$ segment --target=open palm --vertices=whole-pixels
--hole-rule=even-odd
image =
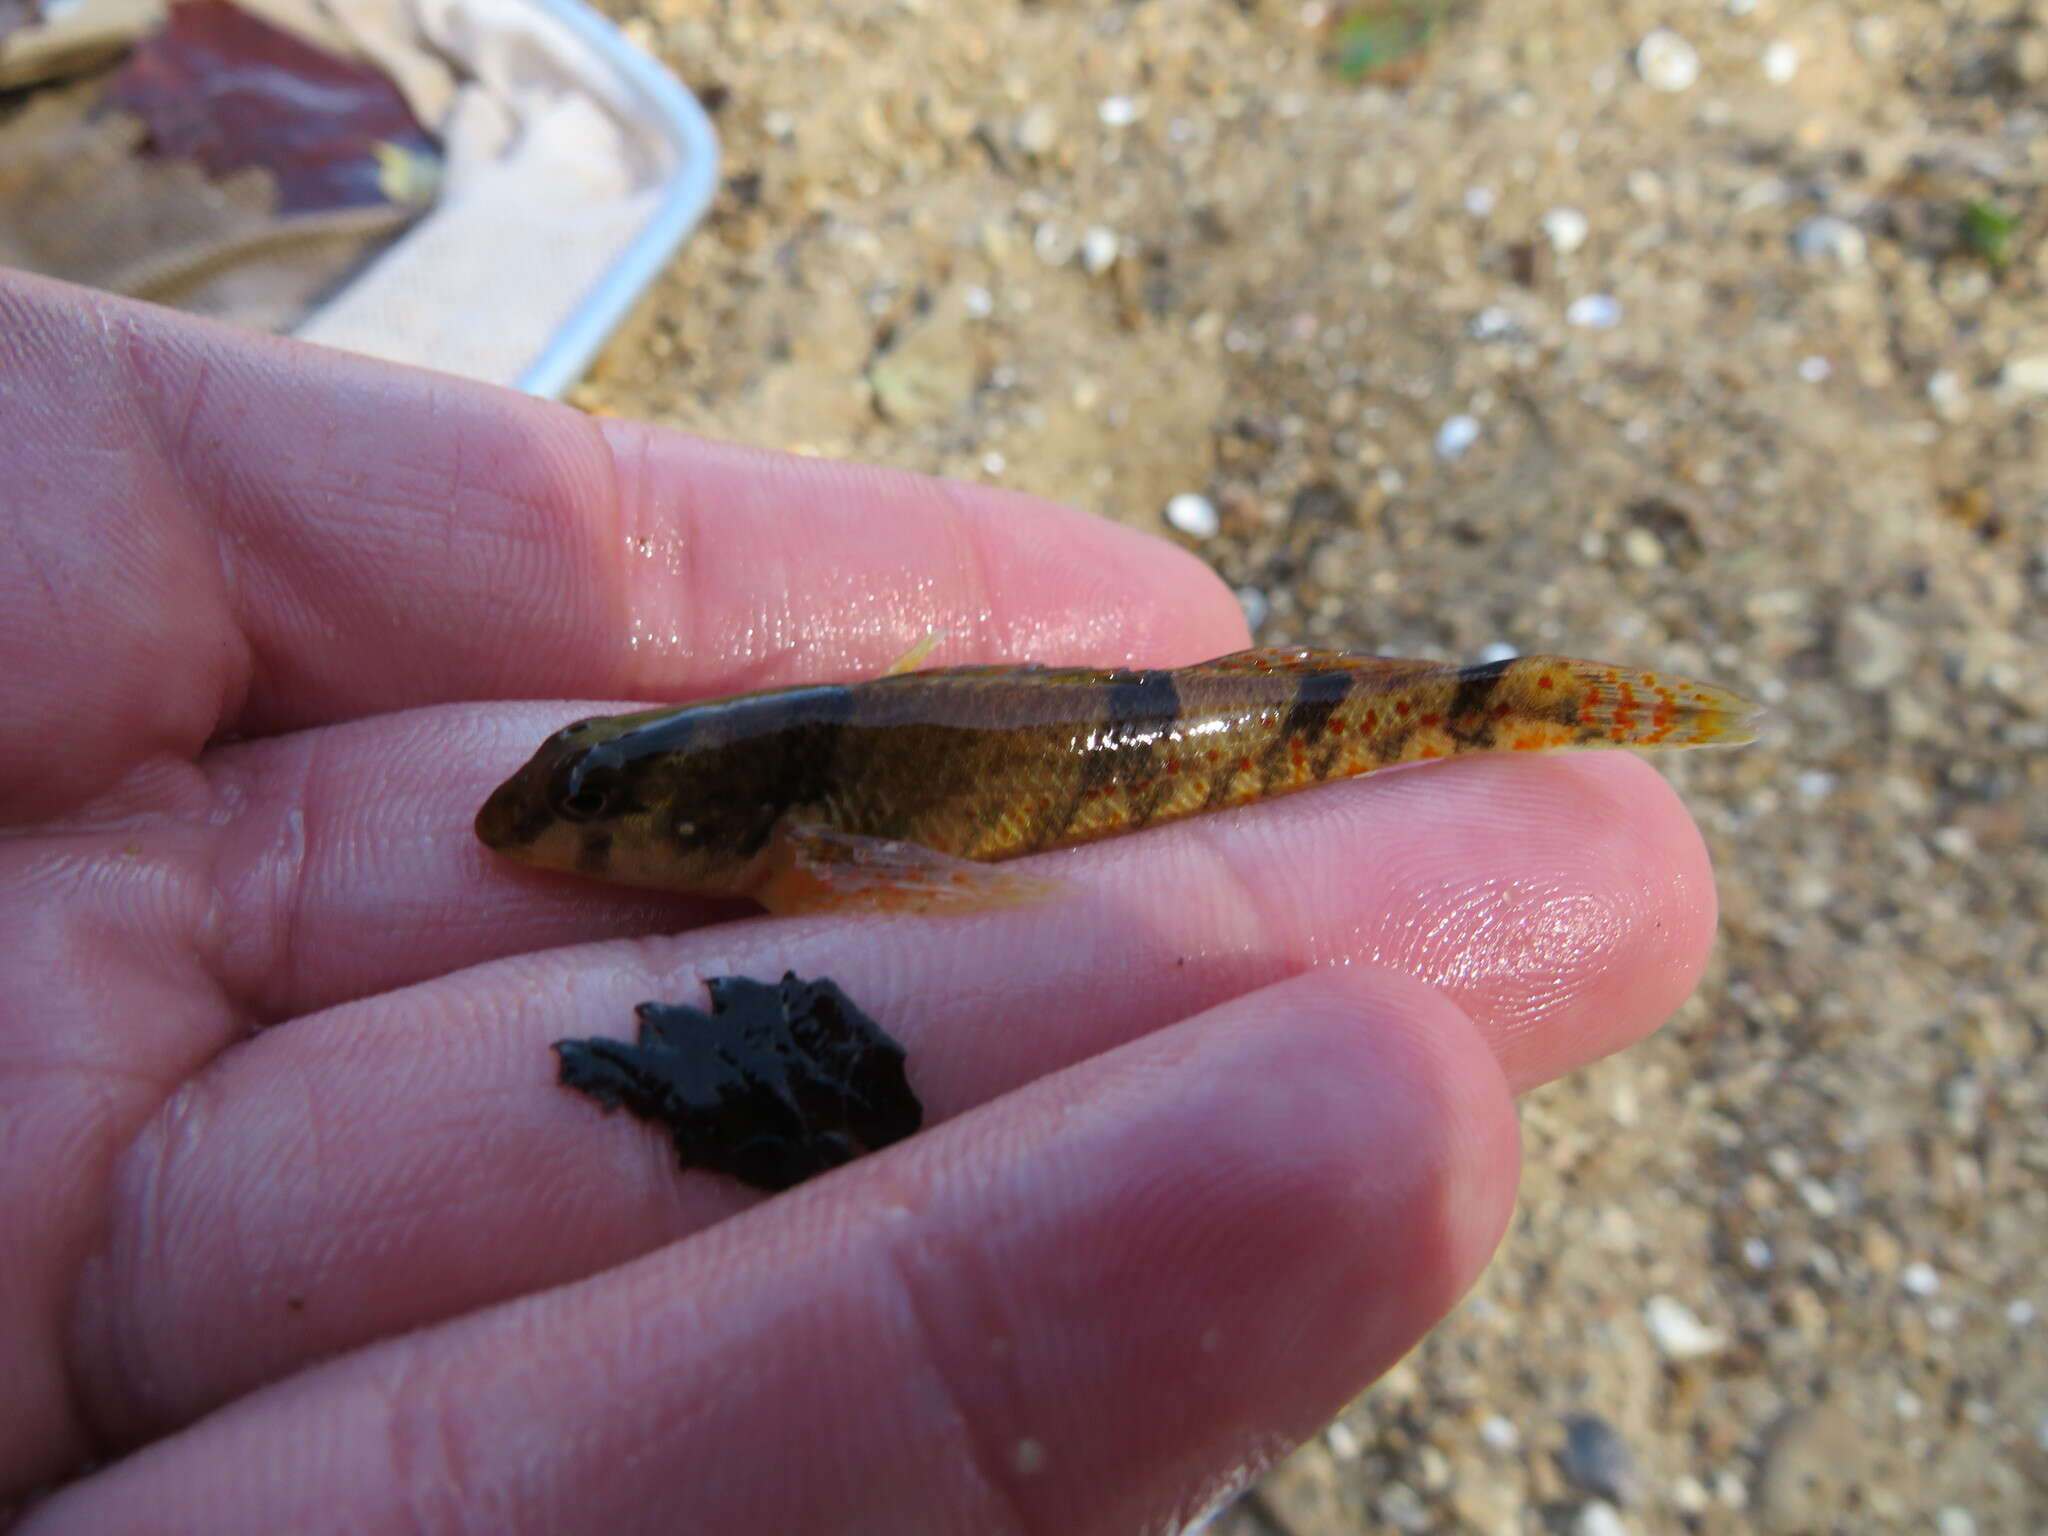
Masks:
[[[773,918],[523,871],[493,861],[469,831],[480,799],[552,729],[592,709],[875,671],[928,631],[948,637],[939,660],[1180,664],[1245,643],[1231,596],[1189,557],[1111,525],[999,492],[695,442],[448,380],[215,330],[37,281],[0,278],[0,659],[9,701],[0,752],[0,1229],[0,1503],[27,1501],[23,1530],[424,1528],[1122,1532],[1171,1525],[1315,1428],[1417,1339],[1473,1280],[1503,1230],[1517,1172],[1511,1093],[1638,1039],[1691,989],[1714,926],[1712,879],[1692,825],[1654,772],[1624,755],[1446,763],[1054,856],[1058,900],[979,915]],[[830,975],[908,1047],[928,1131],[774,1200],[675,1163],[660,1135],[553,1086],[553,1039],[629,1031],[638,1001],[701,1002],[704,977]]]

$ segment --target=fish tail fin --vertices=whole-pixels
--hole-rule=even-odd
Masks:
[[[1577,696],[1578,727],[1621,747],[1640,748],[1746,744],[1757,740],[1765,717],[1761,706],[1729,690],[1667,673],[1642,672],[1595,663],[1557,658],[1525,658],[1522,665],[1536,664],[1552,673],[1567,672]]]

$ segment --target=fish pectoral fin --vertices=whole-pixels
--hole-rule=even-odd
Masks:
[[[922,844],[866,837],[810,823],[778,828],[767,877],[754,897],[772,912],[787,914],[828,911],[965,912],[1024,904],[1046,899],[1057,890],[1056,882],[953,856]]]

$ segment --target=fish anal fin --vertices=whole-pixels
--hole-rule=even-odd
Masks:
[[[918,843],[867,837],[813,824],[793,824],[778,829],[767,875],[754,897],[772,912],[787,914],[827,911],[966,912],[1026,904],[1049,898],[1058,888],[1055,882],[951,855]]]

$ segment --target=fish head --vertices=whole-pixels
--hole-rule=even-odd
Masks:
[[[526,763],[493,791],[474,818],[477,838],[500,855],[535,867],[574,872],[615,883],[719,895],[744,893],[767,829],[752,826],[776,808],[749,803],[745,817],[733,815],[730,754],[720,743],[693,742],[688,711],[662,710],[579,720],[550,736]]]

